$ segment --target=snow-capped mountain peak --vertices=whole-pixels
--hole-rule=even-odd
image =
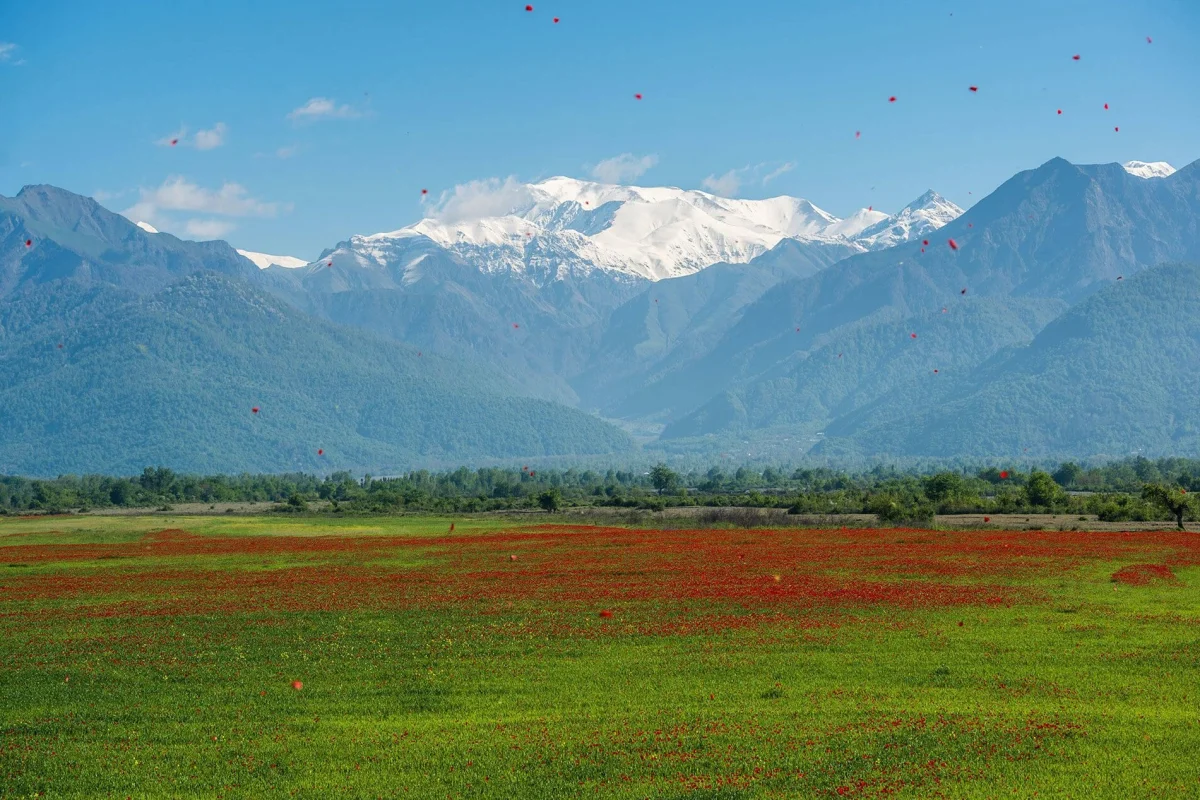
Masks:
[[[1159,178],[1168,177],[1177,170],[1167,162],[1145,162],[1134,160],[1126,162],[1123,166],[1126,171],[1135,176],[1143,178]]]
[[[279,256],[253,252],[238,249],[237,252],[244,257],[248,259],[261,269],[265,269],[273,265],[291,269],[307,266],[310,262],[297,258],[289,256]]]
[[[406,264],[431,243],[484,272],[537,273],[552,277],[568,272],[603,270],[641,279],[657,280],[691,274],[716,263],[747,263],[786,239],[841,245],[859,250],[878,249],[934,229],[962,211],[931,191],[894,217],[866,208],[843,220],[804,199],[786,196],[754,200],[721,197],[707,192],[670,187],[644,187],[606,184],[560,176],[529,184],[493,181],[461,187],[441,201],[427,218],[396,231],[353,237],[341,246],[362,266],[388,267]]]
[[[882,249],[921,237],[945,225],[963,213],[962,209],[933,190],[928,190],[897,213],[863,230],[855,237],[855,241],[871,250]]]

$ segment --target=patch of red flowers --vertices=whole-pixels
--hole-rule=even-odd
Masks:
[[[1114,582],[1140,586],[1158,582],[1166,582],[1170,583],[1177,582],[1176,577],[1168,564],[1131,564],[1120,569],[1111,575]]]

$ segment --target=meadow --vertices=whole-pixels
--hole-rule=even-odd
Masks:
[[[1200,796],[1200,534],[1179,532],[856,529],[657,529],[544,523],[536,517],[161,516],[0,518],[0,797],[858,798],[1115,798]]]

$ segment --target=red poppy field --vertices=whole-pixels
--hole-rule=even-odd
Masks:
[[[434,519],[82,518],[0,520],[0,796],[11,797],[1035,797],[1200,796],[1200,536],[1188,533],[872,530],[657,530],[551,525],[483,519]]]

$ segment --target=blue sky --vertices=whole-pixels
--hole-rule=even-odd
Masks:
[[[634,182],[645,185],[722,186],[746,197],[797,194],[842,217],[865,205],[892,212],[930,187],[967,207],[1015,173],[1059,155],[1080,163],[1163,159],[1179,167],[1200,157],[1200,4],[1192,0],[1055,0],[855,2],[648,2],[644,0],[533,0],[534,12],[507,0],[400,2],[70,2],[40,0],[0,10],[0,80],[6,123],[0,142],[0,193],[11,195],[28,183],[49,183],[94,196],[116,211],[142,204],[170,231],[197,239],[218,231],[238,248],[310,258],[349,235],[395,229],[422,217],[421,188],[433,198],[471,180],[512,176],[529,181],[560,174],[586,178],[596,164],[624,153],[657,162]],[[316,97],[329,114],[292,116]],[[155,143],[182,129],[187,131],[175,148]],[[793,165],[764,185],[765,176]]]

